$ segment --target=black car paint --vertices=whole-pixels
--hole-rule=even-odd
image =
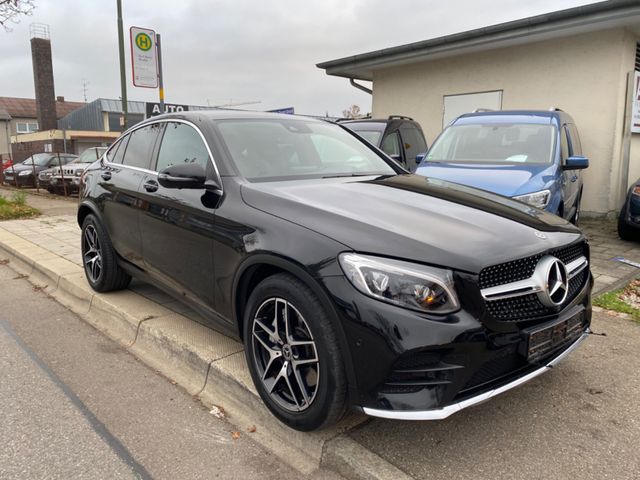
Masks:
[[[350,387],[350,400],[354,405],[393,409],[433,409],[453,401],[467,381],[482,364],[514,350],[522,341],[522,328],[531,325],[495,321],[489,316],[478,287],[478,274],[483,267],[536,254],[585,239],[579,230],[560,218],[493,194],[398,171],[398,176],[301,180],[281,182],[249,182],[239,177],[216,133],[210,114],[195,113],[164,116],[155,120],[185,119],[200,129],[210,148],[219,171],[209,176],[223,190],[220,196],[207,190],[163,189],[148,193],[142,185],[157,178],[157,173],[99,161],[86,170],[80,194],[79,223],[91,211],[104,222],[125,270],[155,284],[200,311],[216,329],[241,338],[242,310],[250,289],[262,277],[275,269],[287,271],[309,284],[332,315],[338,331]],[[386,304],[361,294],[347,281],[337,261],[337,254],[348,251],[375,254],[454,269],[454,276],[461,303],[460,311],[443,316],[421,313]],[[398,359],[414,351],[442,350],[443,358],[457,360],[451,382],[411,394],[381,393],[380,388]],[[584,309],[587,327],[591,316],[590,279],[563,312],[575,308]]]

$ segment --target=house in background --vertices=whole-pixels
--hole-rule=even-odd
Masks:
[[[479,108],[498,109],[538,109],[561,108],[573,117],[580,132],[583,150],[590,160],[590,166],[584,173],[585,186],[582,204],[583,212],[601,215],[618,210],[623,201],[628,185],[640,176],[640,134],[631,119],[635,100],[640,120],[640,76],[640,3],[636,0],[611,0],[582,6],[464,32],[329,61],[317,65],[330,75],[373,82],[373,116],[384,118],[391,114],[408,115],[419,121],[430,144],[450,121],[459,115]]]
[[[14,136],[36,132],[39,130],[36,99],[12,97],[0,97],[0,154],[4,157],[9,155],[10,151],[10,138]],[[56,117],[60,119],[72,112],[86,105],[84,102],[74,102],[66,101],[63,97],[59,96],[56,100]]]

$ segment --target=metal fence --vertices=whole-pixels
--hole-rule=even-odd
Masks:
[[[0,184],[4,186],[10,186],[18,189],[23,188],[28,188],[35,189],[39,194],[42,189],[50,193],[62,195],[66,197],[70,196],[78,191],[80,178],[75,175],[65,174],[65,166],[68,162],[63,159],[68,156],[61,152],[51,154],[53,158],[44,170],[37,168],[34,161],[29,162],[31,157],[27,158],[24,162],[20,163],[21,167],[17,170],[10,155],[6,154],[0,154]],[[31,175],[24,175],[26,179],[20,179],[19,171],[25,171],[24,165],[31,166]],[[51,184],[51,180],[54,175],[56,176],[56,185]],[[96,149],[96,161],[101,156]]]

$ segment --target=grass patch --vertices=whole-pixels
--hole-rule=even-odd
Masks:
[[[10,199],[4,197],[0,195],[0,220],[8,220],[34,217],[40,214],[40,211],[26,204],[26,194],[23,192],[14,192]]]
[[[635,321],[640,323],[640,280],[636,279],[624,288],[602,294],[598,296],[593,300],[593,304],[604,309],[629,314]]]

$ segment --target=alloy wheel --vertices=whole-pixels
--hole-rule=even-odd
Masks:
[[[310,330],[303,316],[291,303],[282,298],[272,297],[263,302],[257,310],[252,323],[252,337],[253,359],[262,383],[270,397],[283,408],[291,412],[300,412],[307,409],[312,403],[318,390],[320,370],[317,348]]]
[[[97,283],[102,272],[102,252],[98,237],[97,231],[93,225],[86,225],[82,239],[83,259],[85,270],[89,278],[92,283]]]

